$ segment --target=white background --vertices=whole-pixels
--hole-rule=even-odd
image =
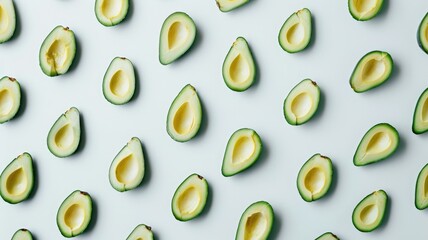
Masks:
[[[37,187],[33,198],[15,206],[0,200],[0,239],[9,239],[16,230],[24,227],[30,229],[38,239],[58,239],[62,237],[56,225],[56,212],[61,202],[75,189],[89,191],[96,204],[95,225],[78,239],[125,239],[137,224],[144,223],[152,226],[157,239],[233,239],[240,216],[248,205],[259,200],[269,201],[274,208],[276,221],[271,239],[312,239],[329,230],[344,239],[421,239],[428,234],[428,214],[414,208],[414,191],[417,174],[427,162],[427,136],[416,136],[411,131],[413,111],[418,97],[427,86],[428,56],[417,46],[416,35],[418,25],[428,9],[428,1],[388,1],[381,15],[369,22],[358,22],[349,15],[346,1],[300,1],[254,0],[245,7],[230,13],[219,12],[214,0],[134,1],[127,20],[118,26],[107,28],[98,23],[94,13],[94,0],[42,0],[36,1],[14,0],[20,19],[15,39],[0,46],[0,74],[17,78],[25,93],[24,109],[18,118],[0,126],[0,170],[25,150],[31,153],[37,166]],[[176,95],[187,82],[195,86],[204,105],[204,123],[198,137],[186,143],[177,143],[168,136],[165,125],[168,108]],[[196,21],[199,37],[193,49],[182,59],[168,66],[162,66],[158,60],[158,44],[160,28],[165,18],[175,11],[185,11]],[[76,34],[79,48],[75,66],[64,76],[51,78],[44,75],[38,65],[38,51],[43,40],[54,27],[60,24],[71,28]],[[108,170],[113,158],[132,136],[138,136],[143,142],[149,171],[142,186],[130,192],[119,193],[109,185]],[[220,168],[227,140],[234,131],[243,127],[254,128],[262,138],[265,148],[262,159],[250,170],[230,178],[222,177]],[[236,93],[227,88],[222,79],[221,66],[231,44],[240,35],[248,40],[260,70],[259,81],[246,92]],[[354,152],[361,138],[370,127],[380,122],[387,122],[396,127],[401,136],[401,144],[396,154],[384,162],[364,167],[355,167],[352,162]],[[303,163],[316,152],[329,156],[334,162],[336,177],[330,194],[318,202],[308,203],[302,200],[296,188],[296,176]],[[170,210],[170,201],[177,186],[193,172],[203,175],[211,185],[211,200],[203,216],[185,223],[175,220]],[[102,78],[109,63],[115,56],[126,56],[133,62],[139,77],[139,90],[135,99],[127,105],[116,107],[105,100],[101,91]],[[54,121],[72,105],[80,109],[84,122],[84,136],[81,152],[64,159],[55,158],[47,149],[46,136]],[[287,125],[282,112],[283,100],[294,85],[308,77],[319,83],[324,101],[316,117],[306,124],[298,127]],[[358,60],[366,53],[376,49],[388,51],[394,59],[395,70],[391,79],[379,88],[360,94],[354,93],[349,84],[349,77]],[[304,7],[311,9],[316,26],[312,45],[302,53],[288,54],[281,49],[277,40],[279,29],[290,14]],[[354,207],[365,195],[382,188],[390,195],[391,209],[383,227],[371,233],[361,233],[353,227],[351,217]]]

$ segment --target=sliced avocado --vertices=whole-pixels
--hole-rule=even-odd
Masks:
[[[73,62],[75,56],[76,48],[76,44],[75,39],[74,32],[67,27],[58,26],[53,29],[45,39],[42,44],[39,53],[39,64],[43,72],[48,76],[56,76],[64,74],[68,71]]]
[[[294,53],[299,52],[303,50],[307,47],[311,40],[312,30],[312,19],[310,9],[304,8],[294,13],[285,21],[280,30],[278,38],[280,46],[289,53]]]
[[[113,26],[118,24],[123,21],[126,17],[128,12],[129,4],[129,0],[96,0],[95,5],[95,14],[97,18],[97,19],[102,25],[107,26]]]
[[[216,3],[221,12],[228,12],[240,7],[248,3],[251,0],[216,0]]]
[[[267,202],[263,201],[259,201],[252,204],[245,210],[241,216],[235,238],[235,240],[263,239],[268,239],[270,233],[274,222],[274,212],[272,206]]]
[[[16,79],[6,76],[0,79],[0,124],[8,121],[14,118],[18,111],[19,111],[21,99],[21,90],[19,82]]]
[[[60,231],[63,236],[69,238],[77,236],[83,233],[87,228],[91,220],[92,214],[92,199],[90,195],[86,192],[76,190],[69,195],[62,203],[57,213],[57,225]]]
[[[151,227],[143,224],[140,224],[135,228],[127,238],[126,240],[152,240],[154,239],[152,229]]]
[[[261,139],[257,133],[254,129],[243,128],[234,132],[230,138],[227,144],[226,149],[223,160],[222,169],[222,174],[227,177],[232,176],[245,170],[250,167],[258,160],[263,148]]]
[[[297,187],[299,192],[304,201],[310,202],[315,201],[323,197],[328,191],[330,187],[332,182],[333,170],[333,166],[329,157],[323,156],[319,154],[315,154],[308,160],[305,163],[300,170],[298,174],[297,183]]]
[[[362,21],[366,21],[371,19],[375,17],[381,11],[383,4],[384,0],[348,0],[348,8],[350,13],[355,20]]]
[[[428,13],[427,13],[422,20],[418,28],[418,33],[417,35],[418,43],[421,49],[426,53],[428,53]]]
[[[13,234],[15,235],[13,235],[11,240],[33,240],[33,238],[32,234],[29,230],[25,229],[20,229]]]
[[[363,199],[358,204],[355,208],[352,215],[352,221],[354,225],[359,231],[364,232],[370,232],[374,230],[381,225],[384,217],[385,212],[388,199],[387,193],[383,190],[379,190],[370,194]]]
[[[355,166],[362,166],[374,163],[383,160],[387,158],[394,153],[398,146],[400,141],[398,131],[394,127],[387,123],[379,123],[368,130],[360,142],[356,151],[354,155],[353,161]]]
[[[50,130],[47,138],[47,142],[48,148],[52,154],[58,157],[67,157],[73,154],[77,149],[79,145],[81,132],[80,125],[80,114],[77,108],[72,107],[59,117],[53,125]]]
[[[246,90],[253,84],[256,74],[256,69],[252,54],[247,42],[244,37],[238,37],[230,49],[223,63],[222,72],[223,78],[227,86],[232,90],[241,92]]]
[[[415,108],[413,119],[412,131],[416,134],[420,134],[424,133],[428,131],[428,88],[424,90],[424,91],[419,98]]]
[[[183,181],[179,186],[175,192],[173,197],[171,205],[173,214],[176,219],[180,221],[187,221],[195,218],[201,214],[206,204],[207,198],[209,193],[208,184],[205,178],[197,174],[192,174]]]
[[[171,138],[176,141],[180,142],[184,142],[188,141],[194,137],[198,132],[201,124],[202,118],[202,109],[200,101],[197,93],[195,88],[191,85],[187,84],[179,93],[173,101],[169,109],[167,119],[167,131]]]
[[[135,77],[134,68],[132,62],[126,58],[122,57],[115,57],[111,62],[104,76],[103,81],[103,93],[106,100],[113,104],[119,105],[124,104],[130,101],[134,95],[135,89]]]
[[[16,26],[16,18],[14,4],[12,0],[0,0],[0,44],[5,42],[11,39],[14,34]]]
[[[185,13],[181,12],[175,12],[166,18],[162,26],[160,35],[159,48],[159,60],[162,65],[167,65],[173,62],[187,52],[194,42],[196,35],[196,26],[193,20],[190,16]]]
[[[316,240],[340,240],[337,236],[330,232],[327,232],[323,234],[315,239]]]
[[[428,164],[423,167],[418,175],[415,192],[415,205],[417,209],[422,210],[428,208]]]
[[[380,51],[372,51],[363,56],[359,61],[356,66],[351,76],[350,81],[351,88],[356,92],[359,93],[367,91],[373,88],[377,87],[387,81],[390,77],[393,70],[393,62],[392,58],[389,53]]]
[[[19,203],[27,199],[31,193],[33,188],[34,183],[33,162],[31,155],[25,152],[12,161],[3,171],[0,176],[0,194],[3,199],[7,202],[13,204]]]
[[[145,167],[144,156],[142,146],[140,141],[137,137],[133,137],[120,151],[113,160],[109,170],[109,181],[113,188],[120,192],[131,190],[139,186],[142,181],[144,177],[145,171]]]
[[[300,125],[305,123],[311,119],[317,111],[320,99],[320,89],[316,82],[309,79],[305,79],[295,86],[290,92],[286,98],[283,105],[284,113],[285,118],[288,123],[292,125]]]

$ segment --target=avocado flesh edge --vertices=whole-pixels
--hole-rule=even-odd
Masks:
[[[378,190],[368,195],[360,201],[354,209],[352,217],[352,221],[354,226],[358,230],[362,232],[370,232],[378,228],[382,224],[386,209],[386,205],[388,204],[388,196],[384,190]],[[377,215],[375,219],[369,219],[366,221],[371,221],[367,225],[360,217],[368,206],[371,211],[370,205],[376,205],[377,209]],[[364,214],[369,214],[368,212]]]
[[[339,240],[339,238],[337,236],[330,232],[327,232],[323,234],[314,240]]]
[[[235,131],[229,139],[226,148],[222,166],[222,174],[227,177],[235,175],[249,168],[255,164],[259,158],[263,148],[262,142],[260,137],[257,132],[252,129],[246,128]],[[254,147],[252,154],[243,160],[235,164],[234,164],[233,160],[235,148],[237,143],[243,139],[243,138],[247,138],[243,140],[248,141],[248,138],[251,138],[251,143]],[[237,164],[239,166],[233,166]]]
[[[153,234],[150,227],[144,224],[137,225],[127,238],[126,240],[137,240],[141,239],[148,240],[152,240],[154,239]]]
[[[264,233],[258,233],[256,239],[268,239],[271,232],[274,221],[274,212],[272,206],[268,202],[264,201],[260,201],[253,203],[249,206],[246,209],[242,214],[239,222],[235,238],[235,240],[240,240],[249,239],[248,235],[252,235],[253,228],[258,226],[250,226],[250,229],[246,229],[247,227],[247,223],[248,219],[252,220],[253,219],[256,223],[264,225]]]
[[[0,184],[1,182],[0,190],[0,194],[3,199],[7,202],[11,204],[16,204],[28,199],[32,192],[34,184],[34,173],[33,162],[32,158],[30,154],[25,152],[13,160],[7,165],[3,171],[0,176]],[[21,180],[25,179],[26,187],[25,189],[18,189],[17,190],[15,186],[20,183],[10,182],[16,179],[8,179],[12,177],[13,178],[20,178]],[[14,193],[10,193],[8,188],[12,187],[11,191],[19,191]],[[13,196],[17,194],[19,196]]]
[[[205,178],[197,174],[193,174],[188,177],[180,184],[176,190],[172,199],[171,206],[172,212],[174,216],[177,220],[185,222],[193,219],[199,216],[203,211],[205,207],[209,191],[208,183]],[[181,204],[182,201],[189,201],[189,198],[198,197],[198,202],[196,206],[189,207],[185,204]]]
[[[386,159],[395,153],[400,143],[400,139],[398,131],[391,125],[387,123],[380,123],[370,128],[365,134],[361,140],[354,155],[353,161],[355,166],[363,166],[381,161]],[[389,144],[388,146],[379,152],[367,155],[366,151],[372,141],[372,140],[376,140],[377,134],[382,134],[380,137],[384,138],[385,133],[388,136]],[[374,144],[377,145],[376,141]]]

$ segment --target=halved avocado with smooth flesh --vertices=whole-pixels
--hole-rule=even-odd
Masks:
[[[311,40],[312,30],[312,18],[310,10],[305,8],[294,13],[285,21],[280,30],[278,38],[280,46],[289,53],[294,53],[299,52],[303,50],[307,47]]]
[[[52,30],[42,43],[39,54],[39,64],[43,72],[48,76],[56,76],[64,74],[68,71],[73,62],[75,56],[76,48],[76,44],[75,39],[74,32],[67,27],[57,26]]]
[[[355,208],[352,215],[352,221],[354,225],[359,231],[364,232],[370,232],[374,230],[380,226],[383,220],[385,213],[386,207],[388,200],[387,193],[383,190],[379,190],[370,194],[363,199],[358,204]]]
[[[428,208],[428,164],[423,167],[418,175],[415,192],[415,205],[417,209],[422,210]]]
[[[20,229],[13,234],[15,235],[13,235],[11,240],[33,240],[33,238],[32,234],[29,230],[25,229]]]
[[[16,79],[6,76],[0,79],[0,124],[8,121],[14,118],[18,111],[19,111],[21,99],[21,90],[19,82]]]
[[[126,240],[152,240],[154,239],[152,229],[151,231],[151,227],[143,224],[140,224],[135,228],[127,238]]]
[[[202,109],[200,101],[195,88],[191,85],[187,84],[179,93],[172,103],[169,109],[167,119],[167,131],[171,138],[176,141],[180,142],[184,142],[188,141],[194,137],[198,132],[201,124],[202,118]]]
[[[389,53],[380,51],[372,51],[363,56],[359,61],[356,66],[351,76],[350,81],[351,88],[356,92],[359,93],[367,91],[380,85],[387,81],[390,77],[393,70],[393,62],[392,58]]]
[[[359,21],[366,21],[371,19],[375,17],[381,11],[383,4],[384,0],[348,0],[348,7],[349,11],[353,18]]]
[[[290,92],[286,98],[283,105],[284,115],[287,122],[292,125],[300,125],[305,123],[311,119],[317,111],[320,99],[320,89],[316,82],[309,79],[305,79],[295,86]]]
[[[268,239],[270,233],[274,222],[274,212],[272,206],[267,202],[263,201],[259,201],[252,204],[245,210],[241,216],[237,231],[235,238],[237,240],[262,239]]]
[[[34,182],[33,161],[31,155],[25,152],[12,161],[3,171],[0,176],[0,194],[3,199],[7,202],[13,204],[19,203],[27,199],[31,193],[33,189]]]
[[[80,115],[78,109],[74,107],[72,107],[59,117],[53,125],[50,130],[47,138],[47,142],[48,148],[52,154],[58,157],[66,157],[72,155],[77,149],[79,145],[80,141],[81,130],[80,125]]]
[[[360,142],[356,151],[354,155],[353,162],[355,166],[362,166],[374,163],[385,159],[392,155],[396,150],[400,142],[399,135],[398,131],[394,127],[387,123],[379,123],[368,130]]]
[[[251,0],[216,0],[216,3],[221,12],[228,12],[240,7],[244,5],[250,1]]]
[[[424,90],[424,91],[419,98],[415,108],[413,119],[412,129],[413,133],[417,134],[421,134],[427,132],[428,130],[428,88]]]
[[[332,182],[333,170],[333,166],[329,157],[323,156],[319,154],[315,154],[308,160],[305,163],[300,170],[298,174],[297,181],[297,187],[300,195],[304,201],[310,202],[315,201],[323,197],[328,191],[330,187]]]
[[[162,65],[167,65],[173,62],[187,52],[194,42],[196,35],[196,26],[193,20],[190,16],[185,13],[181,12],[176,12],[167,17],[167,18],[164,22],[161,29],[159,45],[159,60]]]
[[[337,236],[330,232],[327,232],[323,234],[314,240],[340,240]]]
[[[120,151],[113,160],[109,170],[109,181],[113,188],[120,192],[128,191],[133,189],[140,185],[144,177],[145,171],[145,167],[144,156],[142,146],[140,141],[137,137],[133,137]]]
[[[208,184],[205,178],[197,174],[192,174],[181,183],[175,192],[173,197],[171,205],[173,214],[176,219],[180,221],[187,221],[195,218],[201,214],[206,204],[207,198],[209,193]]]
[[[9,40],[13,37],[15,31],[16,25],[16,18],[14,4],[12,0],[0,0],[0,44],[5,42]]]
[[[237,130],[233,133],[229,140],[227,144],[226,149],[223,160],[222,169],[222,174],[227,177],[232,176],[245,170],[250,167],[258,160],[263,148],[261,139],[257,133],[257,132],[252,129],[245,128]]]
[[[428,53],[428,13],[427,13],[422,20],[418,28],[417,39],[418,39],[418,43],[421,49],[426,53]]]
[[[246,40],[242,37],[238,37],[230,49],[223,63],[222,72],[224,80],[226,84],[231,90],[238,91],[244,91],[249,88],[253,84],[256,74],[256,68],[251,51]]]
[[[63,236],[69,238],[77,236],[83,233],[87,228],[91,220],[92,216],[92,198],[87,192],[76,190],[69,195],[62,203],[57,213],[57,225],[60,231]]]
[[[124,104],[130,101],[134,95],[135,89],[135,77],[134,68],[132,62],[126,58],[122,57],[115,57],[111,62],[104,76],[103,81],[103,93],[106,100],[113,104],[119,105]]]
[[[102,25],[107,26],[113,26],[118,24],[123,21],[126,17],[128,12],[129,4],[129,0],[96,0],[95,5],[95,14],[97,18],[97,19]]]

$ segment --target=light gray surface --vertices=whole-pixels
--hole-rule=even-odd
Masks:
[[[276,212],[275,239],[313,239],[325,231],[332,231],[343,239],[421,239],[428,234],[426,226],[428,215],[414,208],[414,190],[417,174],[427,161],[427,136],[416,136],[411,131],[412,116],[416,100],[427,85],[428,57],[418,46],[416,40],[417,27],[428,9],[428,1],[389,1],[381,16],[367,22],[357,22],[349,14],[346,1],[301,1],[255,0],[243,8],[230,13],[221,13],[213,0],[135,1],[127,21],[115,27],[106,28],[97,21],[94,12],[94,1],[15,0],[20,20],[17,37],[7,44],[0,45],[0,74],[16,77],[25,91],[25,109],[19,118],[0,126],[0,169],[4,168],[13,158],[26,150],[33,155],[38,171],[38,187],[33,199],[17,205],[10,205],[0,200],[0,239],[9,239],[18,228],[25,227],[33,231],[38,239],[57,239],[62,237],[55,223],[56,212],[62,200],[75,189],[87,190],[96,202],[97,214],[95,227],[78,239],[124,239],[138,223],[151,225],[158,239],[233,239],[241,213],[251,203],[258,200],[268,200]],[[195,86],[203,103],[205,123],[196,139],[184,144],[174,142],[166,133],[166,116],[170,103],[182,87],[189,82]],[[168,66],[162,66],[158,60],[158,38],[163,19],[176,10],[187,12],[196,22],[200,38],[191,52],[181,60]],[[38,52],[43,39],[58,24],[69,26],[78,37],[79,53],[76,67],[64,76],[49,78],[44,75],[38,65]],[[108,182],[108,169],[114,156],[132,136],[140,137],[144,145],[150,170],[142,187],[126,193],[116,192]],[[227,179],[221,175],[221,163],[227,140],[234,131],[243,127],[253,127],[262,138],[265,148],[263,157],[254,169]],[[221,75],[221,66],[231,44],[239,35],[247,38],[260,69],[260,81],[246,92],[236,93],[226,88]],[[389,122],[401,133],[402,142],[397,154],[384,162],[361,168],[353,166],[352,157],[360,139],[369,128],[378,122]],[[296,186],[296,176],[302,164],[317,151],[332,158],[338,176],[330,195],[318,202],[306,203],[300,198]],[[212,201],[204,216],[186,223],[175,221],[170,209],[170,201],[177,186],[193,171],[206,177],[212,190]],[[47,149],[46,136],[56,118],[71,106],[79,108],[84,119],[85,135],[83,150],[72,157],[61,159],[54,157]],[[106,101],[102,94],[102,78],[109,63],[116,56],[127,56],[134,64],[139,76],[140,90],[135,100],[124,106],[114,106]],[[367,52],[376,49],[387,51],[392,55],[396,68],[391,80],[377,89],[363,94],[355,94],[349,86],[349,77],[357,61]],[[305,125],[294,127],[287,124],[282,113],[283,100],[294,85],[308,77],[318,82],[325,100],[317,117]],[[285,19],[293,12],[307,6],[312,12],[315,22],[314,44],[304,52],[292,55],[283,51],[278,44],[277,35]],[[351,215],[354,207],[364,196],[380,188],[387,190],[392,201],[390,214],[384,227],[372,233],[360,233],[352,226]]]

